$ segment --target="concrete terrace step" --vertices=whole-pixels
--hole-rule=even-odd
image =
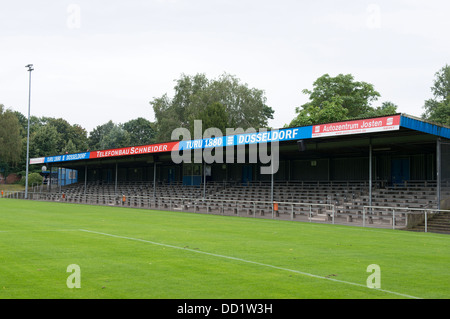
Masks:
[[[439,213],[432,217],[427,221],[427,230],[428,232],[432,232],[450,234],[450,215],[449,213],[443,214],[445,213]],[[411,231],[425,231],[425,224],[424,222],[420,224],[411,229]]]

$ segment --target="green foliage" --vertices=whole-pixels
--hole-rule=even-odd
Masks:
[[[140,117],[129,121],[123,124],[116,124],[110,120],[106,123],[98,126],[90,133],[89,140],[89,146],[91,150],[100,149],[108,149],[125,147],[133,145],[139,145],[150,144],[154,142],[155,131],[154,130],[154,124],[146,119]]]
[[[139,117],[139,118],[131,120],[123,124],[122,127],[127,133],[128,131],[130,141],[130,145],[142,145],[149,144],[153,143],[155,137],[155,133],[154,124],[145,118]]]
[[[130,146],[130,134],[119,125],[114,125],[109,132],[105,134],[102,138],[100,145],[101,150],[102,149],[108,149],[119,148],[123,147]]]
[[[218,128],[224,135],[228,126],[227,116],[226,109],[220,102],[215,102],[215,103],[208,105],[202,113],[198,115],[197,119],[202,121],[203,129],[214,128]],[[190,126],[191,132],[193,132],[193,127],[194,119],[193,117]]]
[[[5,110],[4,105],[0,104],[0,162],[9,164],[14,165],[18,163],[20,159],[22,148],[22,141],[20,133],[20,126],[19,121],[15,113],[9,110]]]
[[[359,117],[381,116],[396,113],[397,106],[390,102],[385,102],[379,107],[373,107],[372,103],[378,99],[380,95],[374,88],[372,84],[354,80],[354,77],[350,74],[345,75],[341,74],[335,77],[330,77],[327,73],[317,79],[313,84],[313,90],[302,90],[303,93],[309,95],[309,101],[296,109],[297,116],[291,122],[288,126],[296,126],[309,125],[317,123],[339,121]]]
[[[89,135],[89,142],[88,142],[90,150],[102,149],[102,140],[105,136],[109,134],[109,133],[115,125],[111,120],[106,123],[98,126],[91,131]]]
[[[30,157],[36,157],[47,156],[66,153],[75,153],[85,151],[88,146],[87,131],[78,124],[71,125],[65,120],[61,118],[42,117],[30,116]],[[21,112],[14,112],[19,124],[19,134],[21,137],[21,148],[20,163],[26,163],[26,154],[27,132],[28,120]]]
[[[440,102],[432,101],[428,100],[427,102],[426,100],[425,108],[430,109],[430,111],[427,111],[426,119],[436,123],[442,124],[450,127],[450,101],[444,101]]]
[[[373,85],[365,82],[355,81],[353,76],[350,74],[345,75],[341,74],[335,77],[330,77],[327,73],[317,79],[313,84],[314,88],[313,91],[303,90],[304,93],[310,95],[311,103],[320,107],[323,102],[330,101],[334,97],[339,96],[342,100],[342,106],[348,110],[347,117],[356,117],[369,111],[371,102],[376,101],[380,94],[376,91],[374,89]]]
[[[317,123],[329,122],[336,121],[344,120],[347,118],[348,110],[343,105],[343,100],[338,96],[336,97],[332,97],[332,101],[324,101],[321,107],[310,104],[306,105],[302,108],[296,108],[296,112],[298,113],[297,117],[291,122],[290,126],[302,126],[311,125]]]
[[[43,181],[43,177],[38,173],[30,173],[28,176],[28,186],[30,187],[34,185],[32,184],[36,184],[41,185]],[[25,176],[23,176],[19,183],[23,186],[25,185],[26,181],[26,180]]]
[[[49,125],[43,125],[38,128],[30,137],[30,157],[38,157],[54,155],[63,153],[59,147],[61,140],[60,136],[57,131],[56,127]]]
[[[434,98],[426,100],[424,105],[425,113],[421,116],[425,119],[441,124],[445,125],[450,126],[450,66],[446,65],[440,70],[435,74],[435,78],[433,87],[431,88]]]
[[[75,152],[83,152],[87,150],[88,146],[88,135],[86,129],[77,124],[73,124],[70,128],[66,137],[64,138],[68,141],[72,141],[74,145]]]
[[[76,153],[78,151],[75,145],[72,140],[73,139],[69,139],[65,144],[65,145],[62,151],[65,153],[69,154]]]
[[[394,114],[397,112],[397,105],[391,102],[383,102],[381,106],[379,107],[375,107],[370,109],[364,114],[361,115],[364,117],[376,117]]]
[[[268,126],[268,119],[273,118],[273,109],[266,105],[266,98],[263,91],[253,88],[249,88],[247,84],[242,84],[238,78],[225,73],[217,79],[209,80],[203,73],[192,76],[183,75],[176,82],[174,98],[170,99],[166,93],[162,97],[153,99],[150,103],[154,110],[156,121],[157,141],[170,141],[172,131],[176,128],[182,127],[192,129],[194,120],[202,120],[208,122],[208,127],[203,124],[203,130],[212,127],[229,127],[246,129],[252,127],[256,129]],[[219,118],[214,114],[221,111],[216,103],[220,103],[225,111],[224,117]],[[209,119],[207,114],[211,114],[215,118]],[[210,108],[216,108],[215,112]]]

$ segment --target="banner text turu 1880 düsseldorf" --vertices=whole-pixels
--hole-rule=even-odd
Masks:
[[[346,121],[301,127],[259,132],[244,132],[230,135],[178,141],[147,145],[95,151],[90,151],[73,154],[68,154],[35,158],[30,159],[30,164],[35,164],[52,163],[113,157],[120,156],[127,156],[165,152],[211,148],[277,142],[293,140],[314,138],[343,135],[356,134],[396,130],[400,129],[400,115],[389,116],[358,120]]]

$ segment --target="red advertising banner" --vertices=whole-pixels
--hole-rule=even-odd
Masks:
[[[141,146],[136,146],[123,148],[104,150],[95,151],[91,151],[89,157],[90,159],[95,158],[102,158],[120,156],[136,155],[143,154],[147,154],[163,152],[169,152],[173,150],[178,150],[179,141],[175,141],[177,142],[172,142]]]
[[[29,164],[33,165],[34,164],[40,164],[45,163],[45,157],[42,157],[38,158],[31,158]]]
[[[398,130],[400,126],[400,115],[393,116],[384,117],[350,121],[341,122],[318,125],[313,125],[312,136],[313,138],[318,137],[334,136],[354,134],[377,132],[387,131],[394,130]]]

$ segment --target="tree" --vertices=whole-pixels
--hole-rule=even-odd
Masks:
[[[126,147],[131,145],[131,140],[130,133],[121,126],[124,126],[120,124],[116,124],[110,120],[106,123],[102,125],[98,126],[90,133],[89,140],[89,146],[91,150],[100,149],[108,149]]]
[[[28,174],[28,187],[30,187],[34,185],[34,184],[41,185],[43,182],[43,178],[40,174],[36,172],[31,172],[33,173]],[[22,185],[25,185],[26,181],[26,179],[24,175],[20,181],[21,186]]]
[[[325,122],[339,121],[359,117],[381,116],[395,113],[397,106],[391,102],[385,102],[379,107],[373,107],[372,103],[380,97],[380,93],[375,90],[372,84],[360,81],[355,81],[353,76],[350,74],[345,75],[341,74],[335,77],[330,77],[327,73],[317,79],[313,84],[313,90],[303,90],[302,92],[309,95],[310,101],[295,109],[297,114],[288,126],[295,126],[308,125]]]
[[[19,121],[21,134],[23,138],[27,138],[27,132],[28,120],[26,116],[21,113],[17,111],[14,112]],[[31,115],[30,118],[30,137],[40,126],[44,125],[41,118]]]
[[[314,88],[313,91],[303,90],[303,93],[308,94],[312,104],[320,107],[323,102],[327,101],[331,101],[332,97],[338,96],[342,98],[342,106],[348,110],[348,117],[356,117],[370,110],[370,106],[371,102],[376,101],[380,95],[376,90],[375,92],[373,85],[365,82],[358,81],[354,81],[354,77],[350,74],[345,75],[341,74],[335,77],[330,77],[327,73],[317,79],[313,84]]]
[[[249,88],[247,84],[241,84],[239,79],[228,74],[223,74],[218,79],[210,81],[208,86],[206,87],[191,98],[192,103],[187,107],[187,113],[191,123],[193,119],[199,119],[208,107],[218,102],[225,107],[227,123],[227,127],[234,128],[241,128],[245,129],[250,128],[259,129],[268,125],[268,119],[273,119],[273,109],[266,105],[266,99],[264,91],[253,88]]]
[[[70,140],[71,142],[70,149],[69,153],[73,153],[85,151],[87,148],[87,131],[77,124],[72,125],[62,118],[58,118],[42,117],[40,122],[44,125],[49,125],[55,127],[59,138],[57,146],[57,153],[65,153],[68,149],[68,144]]]
[[[182,75],[180,79],[176,81],[174,98],[170,99],[167,94],[150,102],[153,108],[156,120],[157,140],[162,141],[170,140],[172,131],[176,128],[182,127],[187,128],[192,130],[194,120],[199,119],[206,120],[204,112],[214,104],[217,111],[218,105],[214,103],[220,103],[225,110],[225,117],[220,120],[220,126],[225,118],[227,127],[240,128],[246,129],[251,127],[257,129],[268,126],[268,119],[273,118],[273,109],[266,105],[266,99],[263,91],[253,88],[249,88],[247,84],[243,84],[236,77],[226,74],[224,74],[217,79],[211,80],[207,79],[204,74],[198,74],[194,76]],[[208,128],[203,125],[204,129]]]
[[[431,88],[434,98],[426,100],[424,106],[425,111],[422,116],[425,119],[441,124],[445,125],[450,126],[450,65],[445,65],[442,69],[435,73],[435,77],[434,84]]]
[[[159,98],[154,98],[150,103],[155,114],[156,122],[156,139],[159,142],[171,140],[171,132],[176,128],[180,127],[189,128],[189,120],[186,112],[191,103],[191,99],[204,89],[209,85],[209,81],[204,74],[198,74],[194,76],[187,76],[182,74],[181,78],[177,80],[174,88],[175,92],[173,99],[170,99],[167,94],[165,94]]]
[[[107,135],[112,129],[115,125],[111,120],[106,123],[102,125],[100,125],[95,128],[90,132],[88,140],[88,145],[91,150],[97,150],[102,149],[102,141],[103,137]]]
[[[296,111],[298,114],[294,120],[292,120],[289,126],[304,126],[313,124],[344,120],[347,118],[348,110],[343,105],[343,100],[338,96],[334,96],[336,97],[332,97],[331,101],[324,101],[320,107],[313,104],[304,105],[303,108],[296,108]]]
[[[73,141],[76,152],[83,152],[87,150],[88,148],[88,135],[86,129],[77,124],[75,124],[71,126],[71,127],[67,137],[69,141]]]
[[[53,126],[56,130],[58,137],[56,144],[56,154],[58,154],[62,153],[63,149],[64,149],[68,139],[67,134],[70,128],[70,124],[65,120],[61,118],[42,117],[41,119],[42,125],[47,126]]]
[[[21,156],[22,150],[22,141],[19,121],[17,117],[14,112],[5,109],[4,105],[0,104],[0,162],[16,165],[19,161]]]
[[[385,101],[387,102],[383,102],[381,106],[377,107],[373,107],[364,114],[362,114],[362,117],[377,117],[381,116],[390,115],[397,113],[397,110],[398,106],[390,101]]]
[[[228,123],[226,110],[225,106],[218,102],[216,102],[207,106],[203,113],[199,114],[198,119],[202,121],[202,125],[204,129],[211,128],[217,128],[224,134],[225,134]],[[193,120],[191,123],[191,131],[193,131]]]
[[[60,137],[55,127],[51,125],[43,125],[38,128],[30,137],[30,157],[39,157],[50,156],[62,153],[62,149],[59,149],[60,141]]]
[[[71,154],[76,153],[80,151],[75,147],[77,146],[73,143],[72,139],[69,139],[65,144],[64,148],[62,149],[62,153],[63,153]]]
[[[112,129],[105,135],[102,138],[100,146],[101,146],[101,149],[109,149],[125,147],[130,146],[130,134],[119,125],[114,125]]]
[[[71,153],[84,152],[88,147],[87,131],[78,124],[70,125],[65,119],[59,118],[30,116],[30,140],[39,131],[39,135],[43,133],[42,127],[46,126],[49,127],[53,127],[56,131],[56,135],[53,134],[53,130],[47,138],[54,138],[57,140],[48,140],[49,147],[45,147],[42,145],[38,145],[36,150],[35,145],[30,145],[30,154],[31,152],[31,148],[35,148],[35,152],[39,152],[46,149],[49,150],[54,150],[54,154],[60,154],[68,152]],[[24,144],[26,144],[28,119],[21,113],[16,111],[14,112],[20,123],[20,131]],[[25,161],[26,147],[22,152],[23,161]]]
[[[124,130],[128,132],[130,140],[130,145],[142,145],[154,143],[153,142],[155,138],[155,133],[154,124],[146,119],[139,117],[139,118],[131,120],[123,124],[122,127]]]

